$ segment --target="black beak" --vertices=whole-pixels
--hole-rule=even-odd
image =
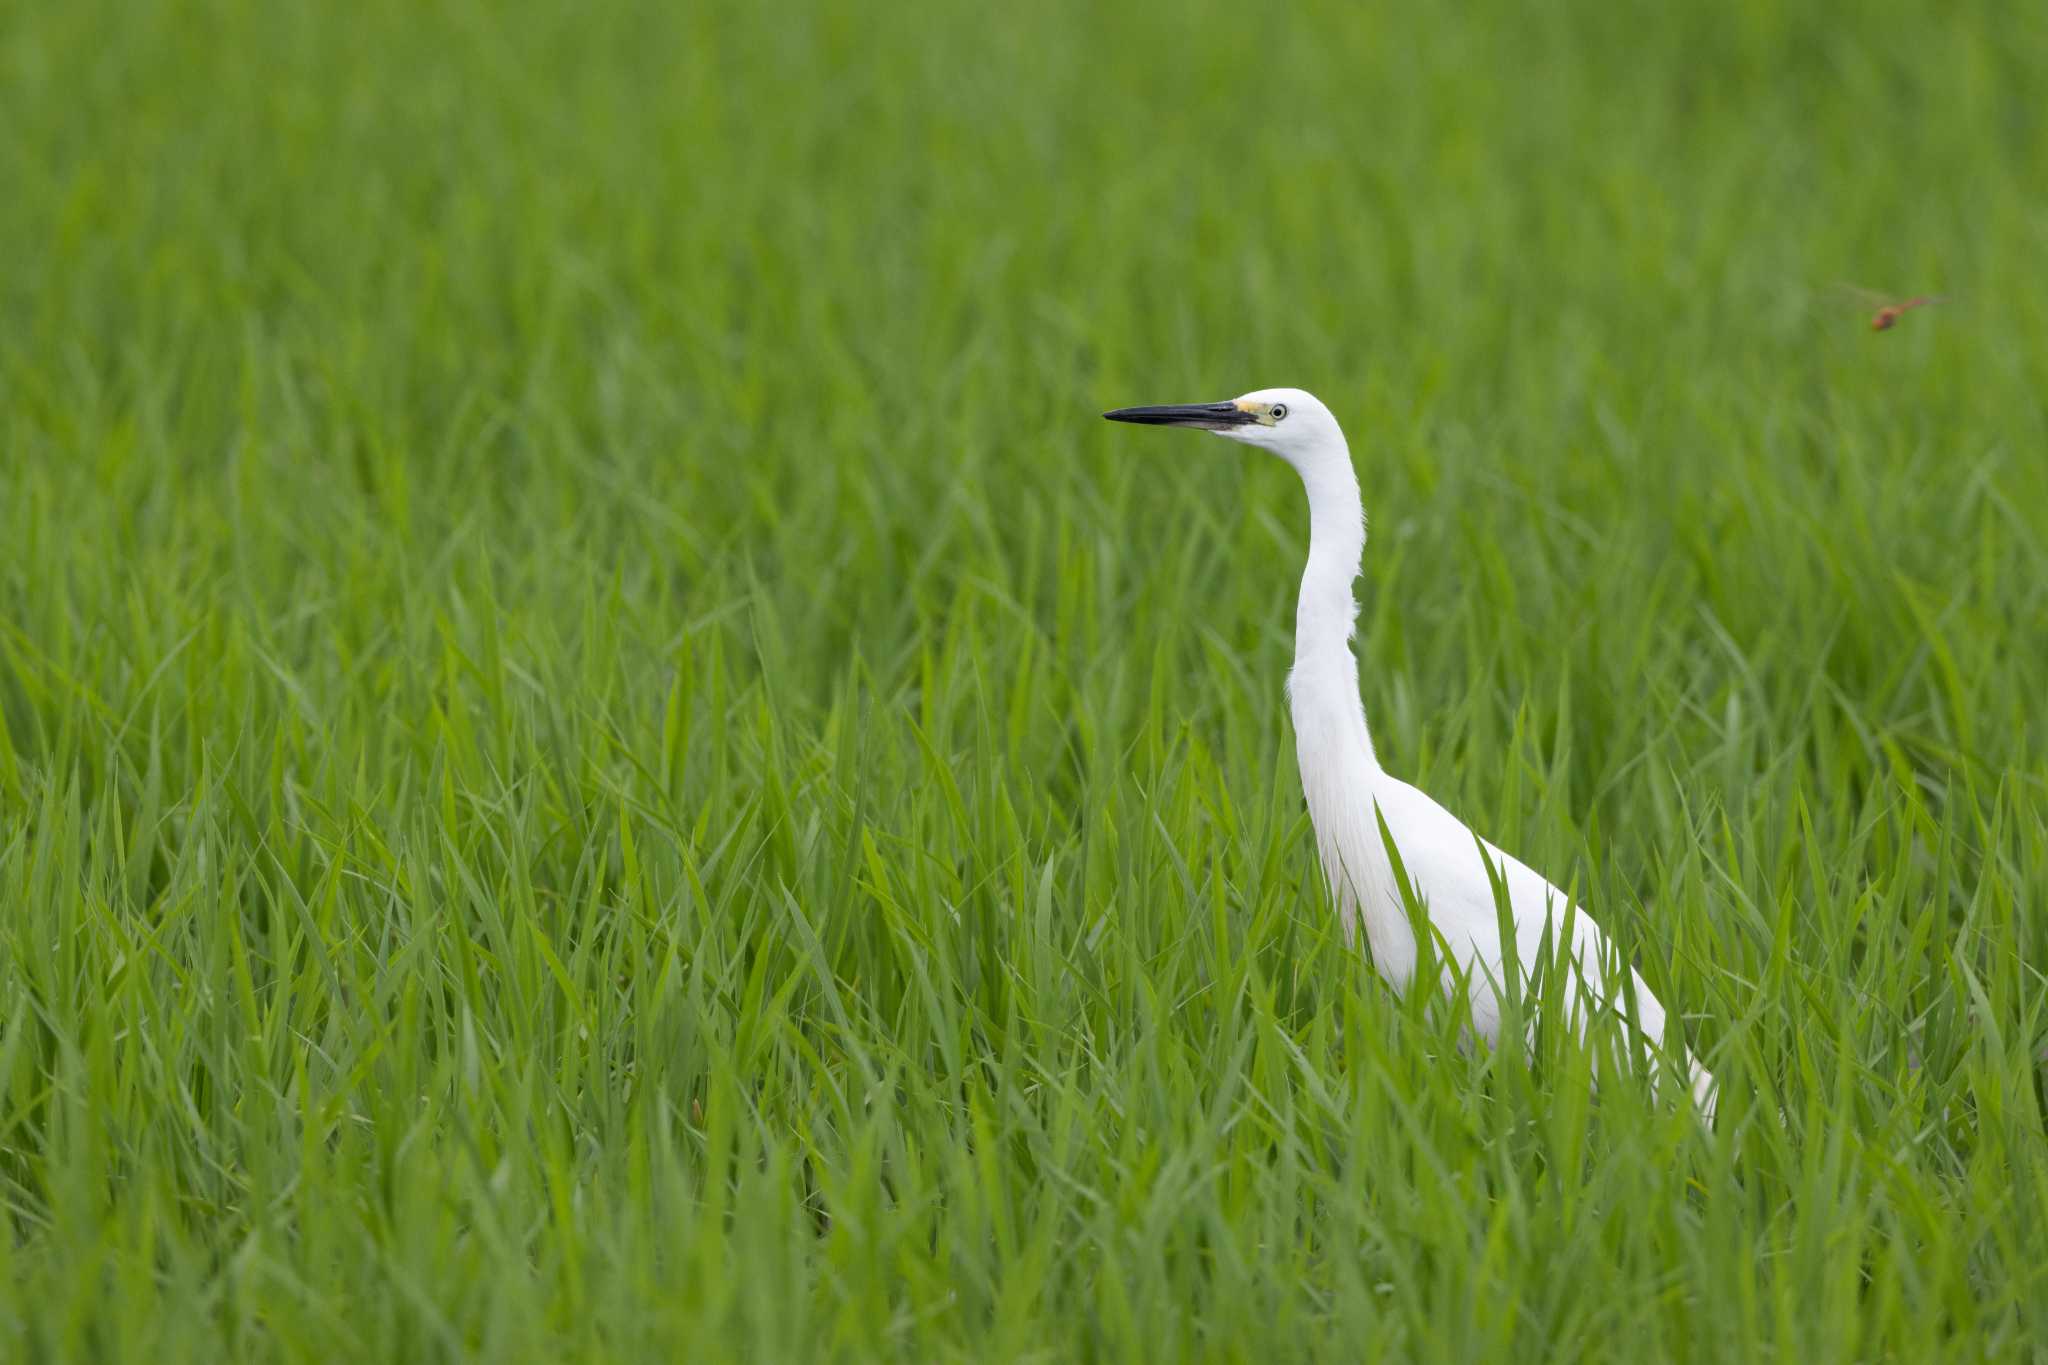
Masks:
[[[1106,412],[1102,415],[1109,420],[1136,424],[1183,427],[1217,430],[1256,422],[1256,415],[1239,409],[1232,401],[1214,403],[1131,407]]]

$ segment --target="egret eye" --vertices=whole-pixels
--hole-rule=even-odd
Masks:
[[[1288,408],[1283,404],[1274,404],[1270,410],[1270,415],[1275,422],[1282,420],[1288,415]]]

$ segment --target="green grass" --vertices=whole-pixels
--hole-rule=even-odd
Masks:
[[[2048,478],[2046,25],[2025,5],[1299,6],[1258,19],[1220,0],[1128,7],[98,3],[0,13],[0,1357],[13,1360],[430,1359],[2039,1359],[2048,1354]],[[1313,861],[1281,693],[1306,516],[1292,475],[1216,441],[1105,425],[1105,406],[1221,397],[1270,383],[1317,390],[1348,424],[1371,514],[1360,677],[1382,759],[1585,899],[1634,954],[1724,1083],[1715,1129],[1621,1077],[1588,1096],[1586,1053],[1552,1028],[1531,1052],[1459,1049],[1456,1022],[1394,999],[1334,934]],[[1877,337],[1832,282],[1952,297]]]

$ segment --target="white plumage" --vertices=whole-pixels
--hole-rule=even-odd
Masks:
[[[1490,1043],[1498,1038],[1506,963],[1493,882],[1503,883],[1511,913],[1515,956],[1525,980],[1547,935],[1556,944],[1571,921],[1571,944],[1557,956],[1576,971],[1588,999],[1608,999],[1604,967],[1614,956],[1600,927],[1543,876],[1481,839],[1428,795],[1383,771],[1371,745],[1350,645],[1357,610],[1351,586],[1360,571],[1366,531],[1359,487],[1345,437],[1325,405],[1304,390],[1262,389],[1224,403],[1122,409],[1105,415],[1116,421],[1198,428],[1267,450],[1290,463],[1304,483],[1310,507],[1310,547],[1297,607],[1295,661],[1287,683],[1302,783],[1324,871],[1349,941],[1362,923],[1376,969],[1404,994],[1416,971],[1417,945],[1386,843],[1390,840],[1443,953],[1470,977],[1473,1023]],[[1670,1024],[1661,1002],[1631,968],[1636,1017],[1647,1036],[1662,1041]],[[1704,1115],[1712,1114],[1715,1080],[1687,1054],[1690,1090]]]

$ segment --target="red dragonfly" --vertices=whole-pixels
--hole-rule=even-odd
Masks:
[[[1940,302],[1942,296],[1919,296],[1914,298],[1882,307],[1872,316],[1871,325],[1873,331],[1887,330],[1894,326],[1903,314],[1912,309]]]
[[[1869,303],[1879,305],[1870,320],[1871,331],[1884,331],[1893,328],[1905,313],[1914,309],[1942,302],[1946,296],[1918,296],[1901,301],[1885,301],[1887,296],[1846,285],[1841,287]]]

